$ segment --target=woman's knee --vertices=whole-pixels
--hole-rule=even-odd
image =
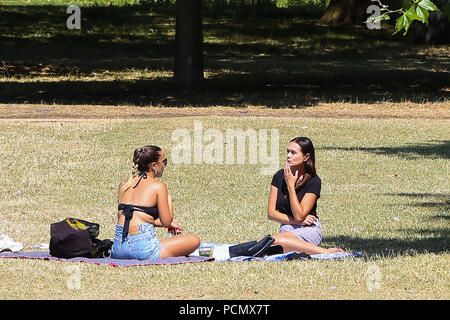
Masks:
[[[165,239],[161,241],[162,247],[160,256],[164,258],[170,256],[178,256],[190,254],[198,248],[200,244],[200,239],[198,236],[189,234],[191,235],[179,235],[172,238]]]
[[[279,245],[284,246],[288,244],[293,238],[296,238],[295,235],[289,232],[281,232],[272,236],[275,240],[273,244],[275,245]]]
[[[196,235],[188,235],[191,243],[192,243],[192,245],[195,249],[199,247],[201,242],[200,238]]]

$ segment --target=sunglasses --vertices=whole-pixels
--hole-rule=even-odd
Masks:
[[[162,161],[165,166],[166,166],[168,162],[167,158],[166,158]]]

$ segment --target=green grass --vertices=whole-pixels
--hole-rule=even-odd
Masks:
[[[448,120],[380,119],[187,117],[142,120],[24,120],[0,122],[0,186],[2,214],[0,229],[24,244],[26,249],[35,244],[49,242],[49,225],[70,216],[100,223],[100,238],[112,238],[116,216],[116,199],[117,185],[131,170],[130,160],[132,150],[137,146],[153,142],[165,149],[169,162],[163,178],[175,200],[175,217],[189,233],[198,234],[203,241],[231,243],[252,239],[277,232],[278,224],[267,220],[266,209],[271,176],[260,176],[261,165],[206,165],[174,165],[171,160],[172,136],[173,128],[186,128],[192,132],[194,119],[202,122],[204,129],[217,129],[224,134],[226,129],[279,129],[280,167],[284,156],[284,148],[291,137],[302,135],[310,137],[316,146],[317,168],[323,184],[318,210],[324,231],[323,245],[341,247],[348,251],[364,252],[364,258],[341,261],[306,261],[271,263],[207,263],[191,265],[137,267],[124,269],[78,264],[81,272],[81,288],[74,291],[67,287],[69,264],[44,261],[0,260],[0,274],[16,276],[1,278],[0,299],[319,299],[448,299],[449,285],[448,265],[449,211],[449,151]],[[368,290],[368,270],[375,265],[382,274],[380,289]],[[165,231],[158,228],[158,236],[162,237]],[[30,283],[25,289],[19,283]]]

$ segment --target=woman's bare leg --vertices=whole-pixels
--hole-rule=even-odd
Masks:
[[[161,240],[162,248],[161,247],[160,257],[163,258],[181,256],[186,256],[195,251],[199,247],[200,243],[200,238],[195,235],[178,235],[170,238],[166,238]]]
[[[294,251],[303,252],[307,254],[318,254],[334,252],[343,252],[343,250],[338,248],[328,248],[328,249],[321,247],[315,245],[299,239],[293,234],[289,232],[282,232],[272,236],[275,240],[274,245],[282,245],[284,253]]]

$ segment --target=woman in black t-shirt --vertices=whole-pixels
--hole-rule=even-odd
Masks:
[[[280,223],[280,232],[272,236],[275,240],[274,244],[282,245],[284,252],[298,251],[310,254],[316,254],[334,252],[341,252],[344,250],[337,248],[327,248],[319,247],[322,239],[322,232],[321,225],[317,216],[317,200],[320,196],[321,184],[321,179],[317,176],[315,168],[315,156],[313,144],[309,138],[303,137],[299,137],[291,140],[287,148],[287,161],[284,169],[277,171],[273,177],[271,185],[268,207],[268,217],[269,219]]]

